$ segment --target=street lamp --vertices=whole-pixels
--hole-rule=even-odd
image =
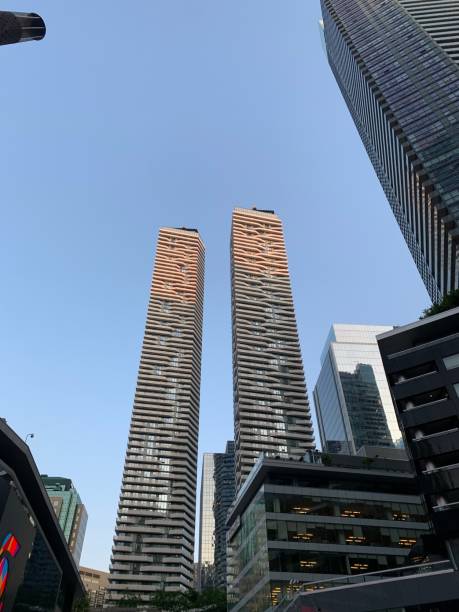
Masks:
[[[25,442],[26,444],[29,437],[32,439],[34,438],[34,433],[31,433],[27,434],[25,440]]]
[[[12,44],[20,42],[25,42],[31,40],[39,40],[43,39],[46,33],[46,27],[44,21],[38,14],[34,13],[11,12],[7,11],[0,11],[0,45]]]

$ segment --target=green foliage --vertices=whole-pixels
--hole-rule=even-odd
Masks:
[[[459,288],[445,295],[443,299],[438,303],[434,304],[423,312],[421,319],[440,313],[459,306]]]
[[[137,596],[133,594],[125,593],[122,600],[118,603],[119,607],[134,608],[136,608],[138,605],[143,603],[141,597]]]
[[[152,605],[161,610],[165,610],[175,612],[180,612],[186,610],[200,609],[210,612],[226,612],[227,608],[226,597],[226,592],[216,589],[207,589],[200,593],[190,590],[184,593],[170,592],[160,591],[153,594],[150,601]]]
[[[330,455],[326,453],[323,453],[321,456],[321,460],[323,465],[328,466],[332,465],[332,459]]]
[[[74,612],[84,612],[88,610],[89,610],[90,605],[89,600],[89,598],[85,597],[83,599],[79,599],[78,601],[74,603],[72,610]]]

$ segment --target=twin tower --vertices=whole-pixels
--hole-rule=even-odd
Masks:
[[[184,228],[162,228],[159,233],[150,297],[122,481],[110,571],[109,601],[117,604],[128,592],[147,602],[154,590],[180,590],[192,587],[195,519],[204,279],[205,247],[197,230]],[[236,488],[240,488],[261,453],[298,457],[314,446],[312,427],[292,296],[282,224],[273,211],[237,208],[233,211],[231,241],[231,277],[232,299],[234,417],[236,463]]]

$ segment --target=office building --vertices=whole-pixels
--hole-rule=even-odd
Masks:
[[[201,484],[200,509],[199,550],[198,556],[199,572],[199,590],[214,586],[214,535],[215,525],[213,505],[214,505],[215,485],[215,453],[204,453],[203,458]]]
[[[429,532],[428,520],[416,487],[416,480],[407,461],[376,458],[371,461],[363,457],[325,454],[309,451],[302,462],[268,457],[260,458],[231,509],[228,521],[228,594],[230,609],[234,612],[266,612],[273,609],[284,597],[295,593],[309,583],[401,567],[408,563],[410,550],[420,537]]]
[[[87,593],[88,602],[91,607],[98,608],[102,608],[105,601],[105,596],[108,583],[109,573],[81,566],[80,566],[79,571],[82,580]]]
[[[0,45],[12,44],[34,40],[42,40],[46,33],[46,27],[42,18],[35,13],[12,12],[8,11],[0,11]]]
[[[75,562],[60,527],[28,446],[9,428],[4,419],[0,419],[0,609],[4,612],[36,610],[71,612],[74,604],[84,597],[84,589]]]
[[[229,509],[235,497],[235,454],[233,441],[227,441],[225,453],[219,453],[215,455],[215,485],[214,508],[215,531],[214,546],[215,587],[222,589],[226,589],[227,565],[226,560],[227,556],[226,541],[227,528],[226,523]]]
[[[459,562],[459,336],[459,307],[396,329],[379,336],[378,341],[384,365],[391,388],[400,423],[417,475],[420,489],[423,493],[437,536],[446,542],[451,557],[455,563]]]
[[[401,435],[379,351],[376,338],[377,334],[394,329],[389,326],[380,326],[333,324],[321,356],[321,370],[314,391],[314,401],[322,446],[323,450],[334,453],[355,454],[363,446],[390,447],[402,445]]]
[[[70,479],[59,477],[50,477],[47,475],[43,475],[42,480],[50,499],[58,520],[75,561],[78,565],[80,560],[84,541],[88,517],[87,512],[76,489]]]
[[[458,237],[459,197],[459,40],[457,35],[459,20],[459,3],[451,0],[321,0],[327,52],[330,65],[411,253],[433,302],[459,285]]]
[[[152,592],[159,590],[180,591],[193,587],[193,565],[196,495],[196,487],[204,276],[204,246],[197,230],[162,228],[159,233],[156,256],[124,469],[114,540],[107,603],[118,603],[127,592],[148,601]]]
[[[313,435],[288,268],[287,257],[281,220],[273,211],[236,208],[233,213],[231,243],[232,325],[233,331],[233,381],[235,436],[236,486],[239,491],[261,452],[273,452],[282,456],[302,457],[305,450],[314,446]]]

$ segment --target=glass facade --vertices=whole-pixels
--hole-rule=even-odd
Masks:
[[[341,325],[333,325],[322,354],[322,366],[314,392],[314,399],[323,450],[334,453],[354,454],[363,446],[402,446],[402,439],[375,336],[394,328],[386,326]]]
[[[213,586],[214,562],[214,539],[215,523],[213,505],[214,505],[215,485],[215,454],[211,453],[204,453],[202,468],[200,508],[199,558],[200,581],[199,588],[205,588]]]
[[[231,611],[258,612],[271,610],[289,590],[316,580],[390,569],[408,564],[409,551],[419,536],[428,532],[427,520],[420,498],[414,494],[414,479],[408,488],[402,477],[399,482],[393,479],[382,487],[381,474],[372,484],[372,490],[364,491],[361,486],[363,478],[358,474],[343,479],[340,490],[335,489],[336,481],[320,471],[314,476],[323,488],[301,486],[302,478],[286,477],[287,485],[279,485],[280,479],[267,476],[245,509],[239,514],[235,509],[230,516],[228,548],[228,593]],[[294,469],[285,461],[286,474]],[[389,492],[380,492],[386,488]]]
[[[215,587],[226,589],[227,575],[226,542],[226,537],[227,531],[226,522],[229,509],[235,497],[235,470],[234,441],[228,441],[226,446],[225,453],[218,453],[215,457],[215,487],[214,506],[215,532],[215,549],[214,554],[215,576]]]
[[[50,477],[43,475],[42,479],[65,537],[76,563],[79,564],[82,551],[88,518],[86,510],[77,491],[73,485],[71,479],[56,477]]]
[[[457,127],[459,120],[459,45],[457,35],[459,19],[459,2],[432,0],[321,0],[327,52],[330,65],[398,223],[431,298],[436,301],[447,292],[459,286],[458,248],[456,238],[459,219],[459,131]]]

